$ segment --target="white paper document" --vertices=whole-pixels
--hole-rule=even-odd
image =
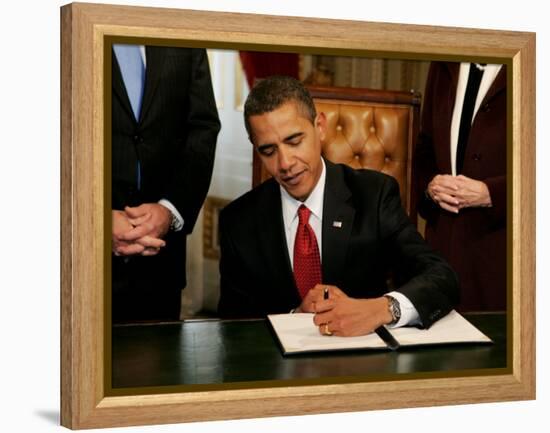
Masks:
[[[353,337],[326,336],[320,334],[318,328],[313,322],[313,314],[305,313],[287,314],[268,315],[269,320],[273,327],[285,354],[339,350],[362,349],[388,349],[387,344],[375,333],[363,336]],[[388,330],[400,346],[430,345],[464,343],[492,343],[490,339],[454,310],[427,329],[420,329],[413,327],[394,328]]]

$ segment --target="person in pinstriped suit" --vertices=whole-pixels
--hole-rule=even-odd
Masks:
[[[112,214],[113,218],[112,249],[112,322],[152,320],[179,320],[181,291],[185,286],[186,235],[191,233],[209,186],[213,167],[216,140],[220,126],[212,88],[206,50],[199,49],[145,46],[141,48],[146,69],[140,110],[137,119],[132,107],[115,50],[112,56],[112,145],[111,149],[112,169]]]

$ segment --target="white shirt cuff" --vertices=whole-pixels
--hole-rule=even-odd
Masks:
[[[183,228],[184,224],[184,221],[181,215],[177,210],[173,204],[169,201],[165,199],[161,199],[157,203],[165,207],[174,215],[176,219],[176,223],[173,229],[175,232],[179,231]]]
[[[400,308],[401,312],[401,316],[398,322],[393,325],[387,327],[391,328],[396,328],[406,326],[411,326],[421,324],[420,318],[418,313],[416,309],[412,303],[405,295],[401,293],[396,291],[393,291],[386,294],[396,299],[399,303]]]

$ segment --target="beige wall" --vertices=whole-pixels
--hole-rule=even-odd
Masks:
[[[332,85],[346,87],[357,87],[388,90],[415,91],[423,94],[429,66],[429,62],[425,61],[403,60],[372,59],[366,58],[304,55],[301,61],[300,75],[302,79],[307,79],[313,71],[325,71],[332,76]]]

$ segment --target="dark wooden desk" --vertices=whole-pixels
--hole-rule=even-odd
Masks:
[[[401,349],[397,352],[385,351],[366,351],[332,352],[318,354],[283,356],[269,324],[265,320],[241,321],[187,321],[183,323],[114,326],[112,336],[112,387],[117,388],[199,384],[219,384],[223,383],[291,379],[311,379],[424,372],[461,371],[502,368],[506,368],[506,316],[502,314],[471,314],[466,316],[471,322],[494,341],[494,345],[482,345],[468,344]]]

